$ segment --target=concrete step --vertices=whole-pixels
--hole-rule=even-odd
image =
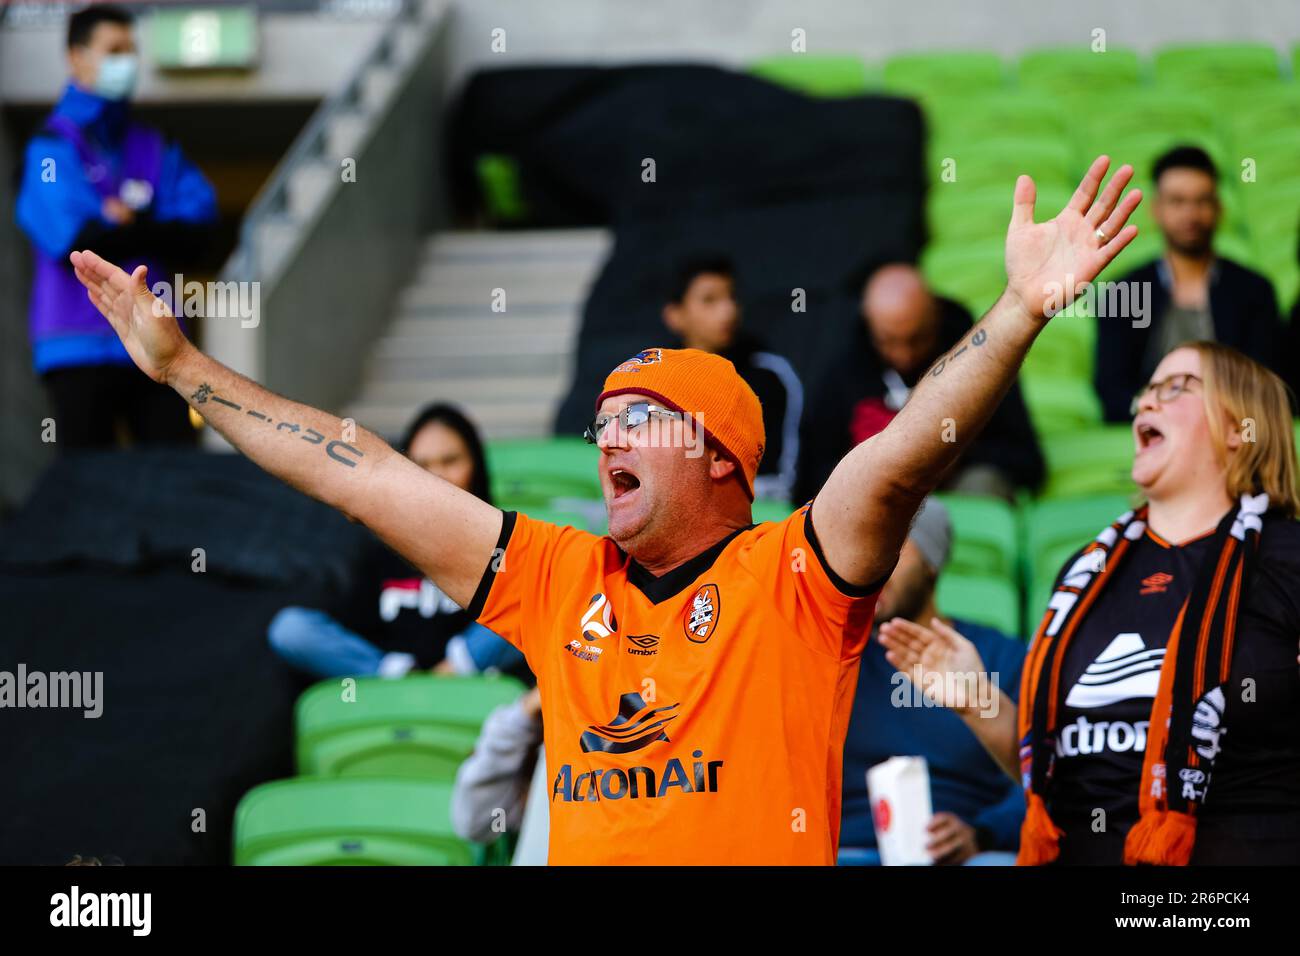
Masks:
[[[612,248],[612,235],[604,229],[568,229],[507,232],[452,232],[438,234],[425,244],[423,258],[447,262],[488,258],[524,261],[540,259],[547,260],[579,260],[588,261],[602,257]]]
[[[387,334],[397,338],[409,336],[488,336],[498,340],[512,336],[525,334],[576,335],[579,324],[569,310],[550,308],[531,310],[526,316],[515,311],[505,314],[490,313],[483,315],[460,309],[446,309],[399,312]]]
[[[457,401],[455,396],[436,394],[428,400],[444,399],[459,405],[470,416],[485,439],[522,438],[542,436],[551,433],[554,409],[533,403],[520,403],[491,406],[479,406]],[[355,403],[344,410],[345,417],[350,417],[363,426],[392,439],[400,437],[418,406]]]
[[[435,385],[440,378],[458,379],[471,376],[530,375],[544,375],[567,380],[572,359],[567,353],[533,354],[528,353],[480,352],[469,354],[450,354],[440,351],[435,353],[416,357],[404,355],[373,356],[367,368],[367,381],[424,379]]]
[[[605,230],[558,230],[510,233],[463,232],[438,234],[425,244],[412,282],[400,293],[391,324],[372,349],[359,393],[346,411],[360,422],[385,434],[398,435],[417,408],[433,400],[451,401],[463,407],[489,438],[534,437],[549,434],[556,407],[568,390],[583,303],[612,243]],[[494,289],[505,289],[505,312],[492,311]]]
[[[456,396],[463,403],[488,404],[543,399],[552,401],[564,393],[563,383],[558,382],[553,375],[537,376],[515,376],[445,377],[433,383],[422,377],[414,379],[375,380],[369,383],[365,393],[366,400],[371,402],[413,408],[438,396],[431,396],[430,387]]]

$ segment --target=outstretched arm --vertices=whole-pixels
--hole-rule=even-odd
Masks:
[[[1051,222],[1033,223],[1035,189],[1032,179],[1023,175],[1017,180],[1006,246],[1007,287],[991,311],[925,373],[904,407],[886,429],[855,448],[841,460],[814,501],[812,518],[828,563],[845,581],[862,586],[877,580],[891,569],[919,504],[930,493],[995,410],[1012,383],[1029,348],[1047,318],[1068,304],[1136,236],[1136,226],[1124,224],[1142,197],[1137,189],[1119,199],[1133,172],[1127,165],[1120,168],[1100,196],[1096,195],[1110,161],[1104,155],[1095,160],[1067,206]]]
[[[430,578],[461,607],[468,605],[495,548],[503,517],[498,510],[414,464],[369,430],[348,426],[337,417],[277,395],[199,351],[184,336],[166,305],[149,292],[143,265],[131,275],[91,252],[72,252],[71,261],[90,298],[110,322],[137,366],[155,381],[174,388],[231,444],[267,471],[305,493],[360,521]]]

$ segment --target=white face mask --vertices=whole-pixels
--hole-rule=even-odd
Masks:
[[[129,98],[134,90],[138,76],[139,60],[135,54],[111,54],[103,57],[100,63],[94,91],[101,96],[113,100],[123,100]]]

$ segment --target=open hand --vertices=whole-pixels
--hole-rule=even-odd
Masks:
[[[1120,200],[1121,193],[1134,174],[1131,165],[1121,166],[1101,193],[1097,193],[1110,162],[1104,154],[1095,159],[1066,207],[1049,222],[1033,222],[1036,188],[1030,176],[1020,175],[1015,186],[1013,212],[1008,230],[1005,256],[1009,291],[1033,318],[1042,319],[1069,305],[1086,284],[1092,281],[1137,234],[1137,227],[1126,222],[1142,198],[1140,190],[1132,190]]]
[[[900,617],[882,623],[879,630],[879,641],[885,648],[887,661],[920,688],[925,695],[936,704],[959,712],[978,708],[978,701],[967,691],[973,676],[984,673],[984,664],[974,645],[960,633],[937,617],[932,618],[932,627],[926,627]]]
[[[77,278],[87,289],[88,297],[110,323],[135,364],[156,382],[166,383],[169,368],[190,344],[181,331],[169,307],[149,291],[147,284],[147,267],[141,264],[130,276],[121,268],[90,251],[72,251],[70,258]]]

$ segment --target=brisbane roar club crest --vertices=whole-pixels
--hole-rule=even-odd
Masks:
[[[684,623],[685,636],[694,643],[706,643],[716,628],[720,613],[720,597],[717,585],[707,584],[700,587],[695,593],[690,604],[687,608]]]
[[[655,364],[661,361],[661,348],[652,348],[640,352],[617,366],[612,373],[633,372],[637,371],[643,366]]]

